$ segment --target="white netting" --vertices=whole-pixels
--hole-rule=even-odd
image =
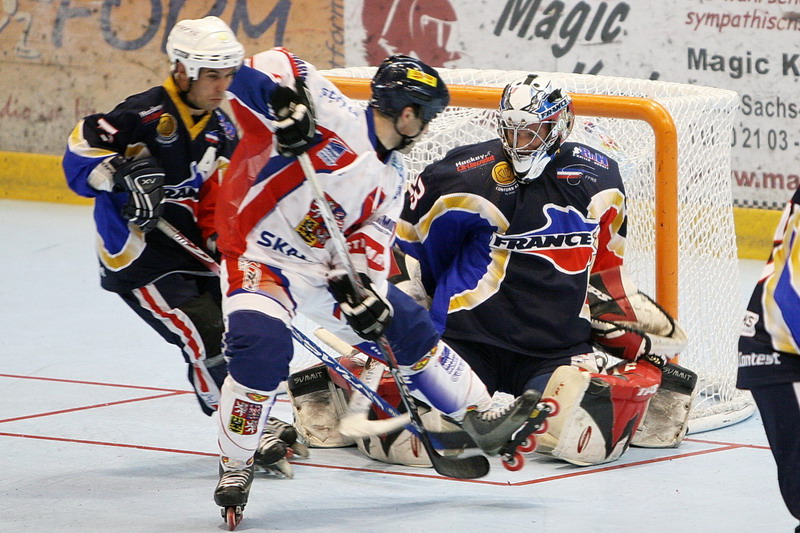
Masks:
[[[738,104],[738,97],[733,91],[656,81],[561,73],[540,73],[541,77],[551,79],[569,92],[640,97],[656,100],[669,111],[677,127],[679,160],[679,319],[691,339],[679,362],[698,373],[701,379],[701,387],[691,415],[690,431],[695,433],[725,426],[747,418],[756,409],[749,393],[735,389],[736,345],[741,316],[736,248],[730,179],[731,126]],[[654,264],[655,245],[654,210],[654,135],[649,125],[643,121],[594,117],[578,117],[570,140],[588,144],[606,153],[620,163],[628,197],[628,239],[626,263],[643,291],[655,295]],[[450,107],[431,123],[429,133],[406,158],[413,173],[418,173],[429,163],[440,158],[451,148],[496,137],[493,110]],[[500,87],[525,77],[525,71],[458,69],[438,69],[447,85],[472,85]],[[375,67],[324,70],[323,75],[371,79]]]

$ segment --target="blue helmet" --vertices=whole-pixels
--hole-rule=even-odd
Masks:
[[[393,55],[382,62],[371,82],[372,94],[369,106],[392,118],[398,117],[402,109],[408,106],[412,106],[419,110],[420,118],[426,123],[433,119],[437,114],[443,111],[449,102],[449,94],[448,89],[436,70],[430,67],[418,59],[403,55]]]

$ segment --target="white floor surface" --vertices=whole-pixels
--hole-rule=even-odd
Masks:
[[[217,479],[216,430],[212,420],[203,416],[188,388],[182,356],[140,321],[116,296],[100,290],[95,262],[91,211],[89,207],[0,200],[0,480],[0,532],[198,532],[226,530],[211,495]],[[793,532],[796,522],[784,507],[777,487],[775,467],[758,415],[731,427],[691,436],[676,450],[630,449],[618,463],[583,469],[533,455],[520,472],[508,472],[493,458],[491,474],[480,480],[460,481],[443,478],[431,470],[392,466],[368,460],[355,449],[313,450],[310,459],[294,461],[296,476],[290,480],[259,474],[238,531],[329,532],[566,532],[730,533]],[[742,262],[743,307],[761,263]],[[276,405],[276,415],[289,420],[292,411],[284,398]]]

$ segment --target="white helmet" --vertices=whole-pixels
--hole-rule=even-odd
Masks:
[[[571,132],[574,120],[574,113],[571,97],[559,88],[553,88],[549,82],[544,86],[534,81],[538,75],[530,74],[525,80],[512,83],[504,87],[498,111],[498,122],[497,129],[505,150],[512,162],[518,180],[522,183],[529,183],[539,176]],[[534,148],[518,145],[519,130],[526,130],[526,134],[533,134],[533,139],[529,144],[539,141],[539,145]],[[547,132],[541,131],[546,126]]]
[[[167,41],[166,50],[173,69],[179,61],[185,66],[189,79],[198,79],[200,68],[209,68],[220,69],[241,66],[244,58],[244,48],[238,41],[235,35],[227,24],[219,18],[214,16],[208,16],[201,19],[190,19],[179,21],[170,32]]]

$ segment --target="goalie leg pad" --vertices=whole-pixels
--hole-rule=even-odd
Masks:
[[[296,430],[304,443],[311,447],[341,447],[353,445],[354,440],[341,434],[338,428],[340,419],[347,410],[347,400],[346,391],[334,383],[326,366],[321,364],[293,374],[289,377],[287,389],[293,409]]]
[[[662,371],[662,383],[657,392],[651,400],[647,411],[632,440],[631,445],[640,447],[663,448],[678,447],[686,434],[691,407],[696,395],[698,377],[693,371],[672,363],[667,363]]]
[[[382,462],[417,467],[432,467],[431,461],[418,437],[406,429],[401,429],[387,434],[357,439],[356,444],[360,451],[369,457]],[[442,413],[434,408],[417,403],[417,407],[422,421],[426,429],[437,432],[452,431],[461,429],[443,418]],[[377,390],[378,394],[385,399],[400,412],[405,412],[398,388],[392,376],[385,370]],[[368,416],[372,421],[387,416],[373,405]],[[445,456],[451,452],[444,451]]]
[[[583,466],[605,463],[618,459],[627,448],[647,408],[650,398],[655,394],[661,379],[660,370],[651,364],[643,363],[623,363],[612,368],[609,375],[590,373],[572,366],[562,366],[555,370],[542,396],[555,398],[559,405],[559,412],[548,420],[548,431],[537,439],[537,452],[551,455],[576,465]]]

